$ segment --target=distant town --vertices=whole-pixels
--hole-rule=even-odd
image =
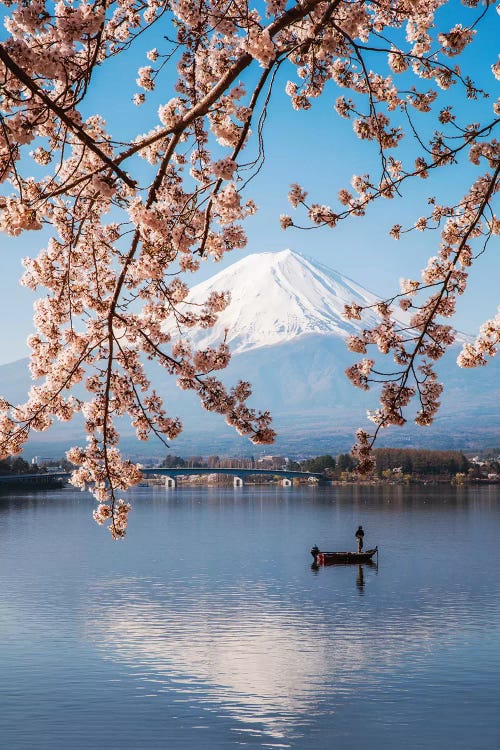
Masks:
[[[159,483],[154,477],[153,468],[175,470],[177,483],[186,484],[232,484],[231,474],[210,473],[210,469],[226,469],[245,470],[245,484],[268,484],[279,481],[280,476],[273,476],[273,472],[309,472],[315,476],[294,478],[294,482],[314,482],[351,483],[368,482],[396,484],[443,482],[459,485],[469,483],[486,482],[491,483],[500,482],[500,449],[491,449],[479,455],[467,455],[458,451],[442,451],[418,449],[380,448],[375,450],[376,470],[370,477],[360,477],[356,471],[355,461],[349,453],[329,454],[299,459],[278,455],[267,455],[256,458],[252,457],[208,455],[180,456],[168,453],[163,460],[142,460],[141,465],[148,470],[147,484]],[[8,458],[0,461],[0,476],[4,487],[29,477],[33,486],[38,483],[42,487],[50,486],[50,476],[71,471],[74,467],[66,459],[36,456],[29,461],[21,457]],[[207,470],[199,474],[191,475],[190,470],[199,469]],[[256,475],[251,474],[252,469],[256,469]],[[184,467],[187,475],[181,474]]]

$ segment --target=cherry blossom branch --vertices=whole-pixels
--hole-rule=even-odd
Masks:
[[[293,109],[308,109],[327,86],[338,85],[355,98],[338,97],[335,111],[342,117],[352,117],[355,133],[376,147],[382,164],[381,180],[355,175],[352,182],[356,196],[341,188],[339,212],[307,200],[298,184],[291,192],[292,205],[305,207],[313,226],[334,226],[349,215],[363,215],[369,203],[380,197],[391,198],[408,177],[426,177],[431,170],[454,162],[467,146],[473,164],[486,160],[494,174],[500,157],[492,132],[500,117],[500,102],[493,105],[495,119],[485,126],[459,125],[450,107],[443,107],[436,119],[446,130],[425,139],[408,107],[429,113],[438,94],[423,88],[432,79],[444,90],[458,80],[472,99],[482,93],[463,71],[446,63],[471,43],[482,9],[473,24],[458,24],[442,33],[433,29],[435,8],[402,3],[305,0],[288,7],[280,0],[267,0],[262,7],[222,0],[168,4],[151,0],[112,5],[100,0],[33,14],[25,4],[13,2],[6,28],[11,38],[0,47],[3,78],[0,106],[0,176],[15,192],[0,198],[0,229],[15,237],[25,231],[51,227],[53,236],[35,259],[27,259],[24,283],[34,289],[45,287],[47,294],[35,304],[36,335],[30,339],[32,374],[45,379],[21,408],[0,401],[0,430],[6,451],[19,452],[31,429],[46,429],[53,418],[70,419],[75,410],[84,413],[87,447],[70,449],[68,456],[76,465],[72,480],[80,488],[91,488],[99,503],[94,518],[109,525],[113,538],[123,538],[130,506],[118,495],[140,479],[140,468],[120,456],[117,419],[128,413],[139,440],[151,434],[171,441],[182,429],[179,421],[168,416],[144,369],[143,359],[155,359],[181,388],[196,391],[203,407],[224,416],[228,423],[257,443],[273,441],[269,414],[248,408],[250,386],[243,382],[228,390],[213,374],[227,365],[230,355],[224,340],[219,347],[192,350],[190,331],[213,326],[230,297],[213,293],[200,305],[189,303],[188,275],[198,269],[201,256],[215,260],[247,243],[242,221],[257,210],[251,198],[243,202],[243,190],[265,163],[264,125],[280,65],[297,72],[298,84],[290,80],[286,87]],[[484,245],[500,226],[489,203],[496,188],[480,177],[455,206],[433,205],[431,216],[417,219],[414,229],[441,228],[442,248],[419,282],[407,280],[401,294],[377,305],[381,323],[349,342],[357,352],[375,344],[382,354],[393,353],[398,369],[389,373],[367,358],[353,367],[352,378],[362,388],[381,381],[384,411],[375,416],[375,423],[403,423],[405,406],[418,395],[422,424],[434,413],[440,389],[427,359],[437,359],[452,339],[451,328],[436,321],[453,313],[455,296],[465,290],[467,267],[474,259],[471,243],[481,237]],[[146,53],[151,64],[138,69],[136,105],[145,103],[149,92],[173,86],[174,96],[159,107],[147,133],[126,141],[114,140],[100,115],[89,115],[84,122],[77,107],[87,99],[96,66],[129,48],[163,17],[157,47]],[[387,154],[399,141],[405,128],[423,151],[411,167]],[[73,403],[62,398],[63,382],[69,388],[84,377],[88,396]],[[243,164],[240,159],[256,119],[257,156]],[[414,313],[409,322],[397,320],[389,306],[395,302]],[[257,64],[262,68],[247,96],[243,79]],[[31,143],[41,179],[25,171]],[[481,345],[494,349],[495,326],[492,322]],[[367,432],[359,456],[372,450]],[[429,300],[416,304],[422,290],[429,289]],[[394,238],[406,231],[398,224],[391,230]],[[371,58],[381,61],[379,71],[370,69]],[[397,74],[407,71],[403,86],[397,84]],[[144,187],[131,172],[148,177]],[[407,39],[401,43],[401,24],[406,24]],[[500,63],[495,63],[491,71],[500,79]],[[419,82],[417,87],[406,84],[411,74]],[[292,218],[284,216],[282,226],[293,226]],[[169,73],[169,65],[176,66],[176,81]],[[353,318],[364,310],[352,305]],[[239,179],[247,169],[249,180]]]
[[[119,164],[144,148],[148,147],[170,135],[179,135],[183,132],[196,120],[207,114],[210,108],[239,76],[247,68],[253,63],[254,59],[250,53],[243,53],[213,87],[208,94],[185,114],[176,125],[162,129],[155,133],[143,139],[137,144],[118,155],[115,163]],[[271,39],[281,31],[299,21],[310,13],[315,8],[323,2],[323,0],[307,0],[296,5],[287,11],[278,19],[267,27],[267,31]],[[336,7],[341,0],[335,0],[332,6]]]
[[[231,155],[230,160],[234,164],[244,144],[250,129],[251,119],[258,101],[259,97],[274,66],[274,63],[266,68],[260,78],[249,103],[249,109],[251,114],[244,123],[239,139]],[[202,257],[205,252],[205,248],[210,226],[213,203],[213,199],[219,191],[224,181],[223,177],[219,177],[213,189],[205,210],[205,223],[198,253]]]
[[[360,472],[370,471],[374,464],[371,450],[381,429],[391,424],[401,424],[404,420],[402,416],[402,410],[412,396],[412,389],[407,386],[412,374],[416,383],[422,407],[418,423],[429,425],[439,404],[436,398],[441,393],[442,387],[435,382],[435,376],[427,362],[422,367],[424,377],[420,382],[415,372],[415,361],[421,354],[424,342],[435,319],[445,295],[449,293],[450,283],[453,279],[456,267],[460,260],[468,241],[481,219],[492,195],[499,188],[500,162],[499,161],[474,215],[463,234],[438,291],[425,309],[424,316],[419,318],[419,330],[411,352],[407,353],[407,364],[397,378],[399,383],[396,388],[386,388],[382,396],[382,409],[376,413],[376,428],[371,436],[364,431],[358,431],[358,441],[353,450],[360,460]],[[435,397],[430,402],[427,394],[422,395],[422,388],[429,380],[433,388]],[[444,342],[444,346],[448,346],[453,341],[453,336]],[[366,367],[366,377],[361,384],[366,384],[369,379]],[[440,355],[445,352],[439,341]],[[355,370],[351,373],[355,377]]]
[[[93,139],[88,136],[84,129],[67,114],[64,109],[51,99],[46,92],[33,81],[12,58],[0,43],[0,59],[4,64],[7,69],[11,71],[14,76],[38,99],[46,105],[49,110],[55,114],[82,143],[91,151],[126,184],[131,188],[135,188],[136,184],[118,165],[115,161],[109,157],[98,147]]]

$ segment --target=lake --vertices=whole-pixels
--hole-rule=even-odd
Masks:
[[[128,494],[133,506],[126,539],[117,543],[90,518],[94,504],[89,495],[74,491],[0,496],[0,737],[7,750],[225,750],[231,748],[289,748],[299,750],[420,749],[498,750],[500,746],[500,585],[500,487],[456,488],[435,485],[423,487],[183,488],[171,490],[140,488]],[[360,522],[365,530],[365,548],[380,545],[378,566],[333,566],[312,570],[309,547],[355,549],[354,533]]]

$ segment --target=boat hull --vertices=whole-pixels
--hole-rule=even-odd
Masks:
[[[356,564],[369,563],[377,552],[379,548],[375,548],[361,553],[355,552],[324,552],[318,551],[315,556],[315,562],[320,565],[343,564]]]

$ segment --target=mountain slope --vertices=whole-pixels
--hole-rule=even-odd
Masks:
[[[219,374],[229,386],[244,378],[253,385],[252,406],[272,412],[278,440],[274,451],[295,453],[346,451],[352,443],[353,429],[365,423],[365,410],[377,407],[377,395],[353,389],[343,372],[356,358],[345,346],[345,337],[365,326],[368,321],[344,321],[341,316],[345,304],[354,301],[362,305],[374,305],[376,297],[354,282],[323,266],[288,250],[278,253],[262,253],[241,260],[192,290],[190,302],[201,304],[212,291],[230,290],[233,299],[213,329],[190,334],[195,346],[216,345],[226,336],[233,354],[228,368]],[[399,445],[426,445],[430,447],[467,447],[496,444],[500,437],[500,393],[499,364],[495,362],[482,370],[464,371],[456,367],[457,348],[453,348],[439,365],[440,375],[447,385],[440,414],[432,428],[418,429],[411,425],[402,430],[391,430],[382,435],[382,441]],[[176,452],[193,453],[258,452],[245,438],[241,438],[216,415],[203,412],[194,394],[180,391],[161,369],[151,364],[150,376],[169,413],[184,419],[185,431],[171,448]],[[26,359],[0,367],[0,393],[16,404],[23,401],[30,385]],[[30,442],[34,450],[48,451],[51,443],[58,443],[58,453],[70,444],[82,442],[81,419],[67,425],[57,424],[47,433],[34,434]],[[132,453],[165,453],[158,443],[137,444],[128,421],[121,424],[124,448]]]
[[[233,354],[292,341],[302,336],[316,334],[337,336],[342,338],[378,321],[375,315],[369,312],[364,322],[343,320],[342,316],[345,304],[354,301],[363,306],[371,306],[377,302],[377,297],[353,281],[326,267],[289,250],[276,253],[268,252],[246,257],[192,289],[187,301],[191,304],[198,305],[206,300],[211,292],[231,291],[231,304],[221,313],[213,329],[194,334],[195,345],[201,347],[221,342],[227,329],[227,340]],[[400,319],[408,320],[403,312]],[[176,333],[174,327],[166,330]]]

